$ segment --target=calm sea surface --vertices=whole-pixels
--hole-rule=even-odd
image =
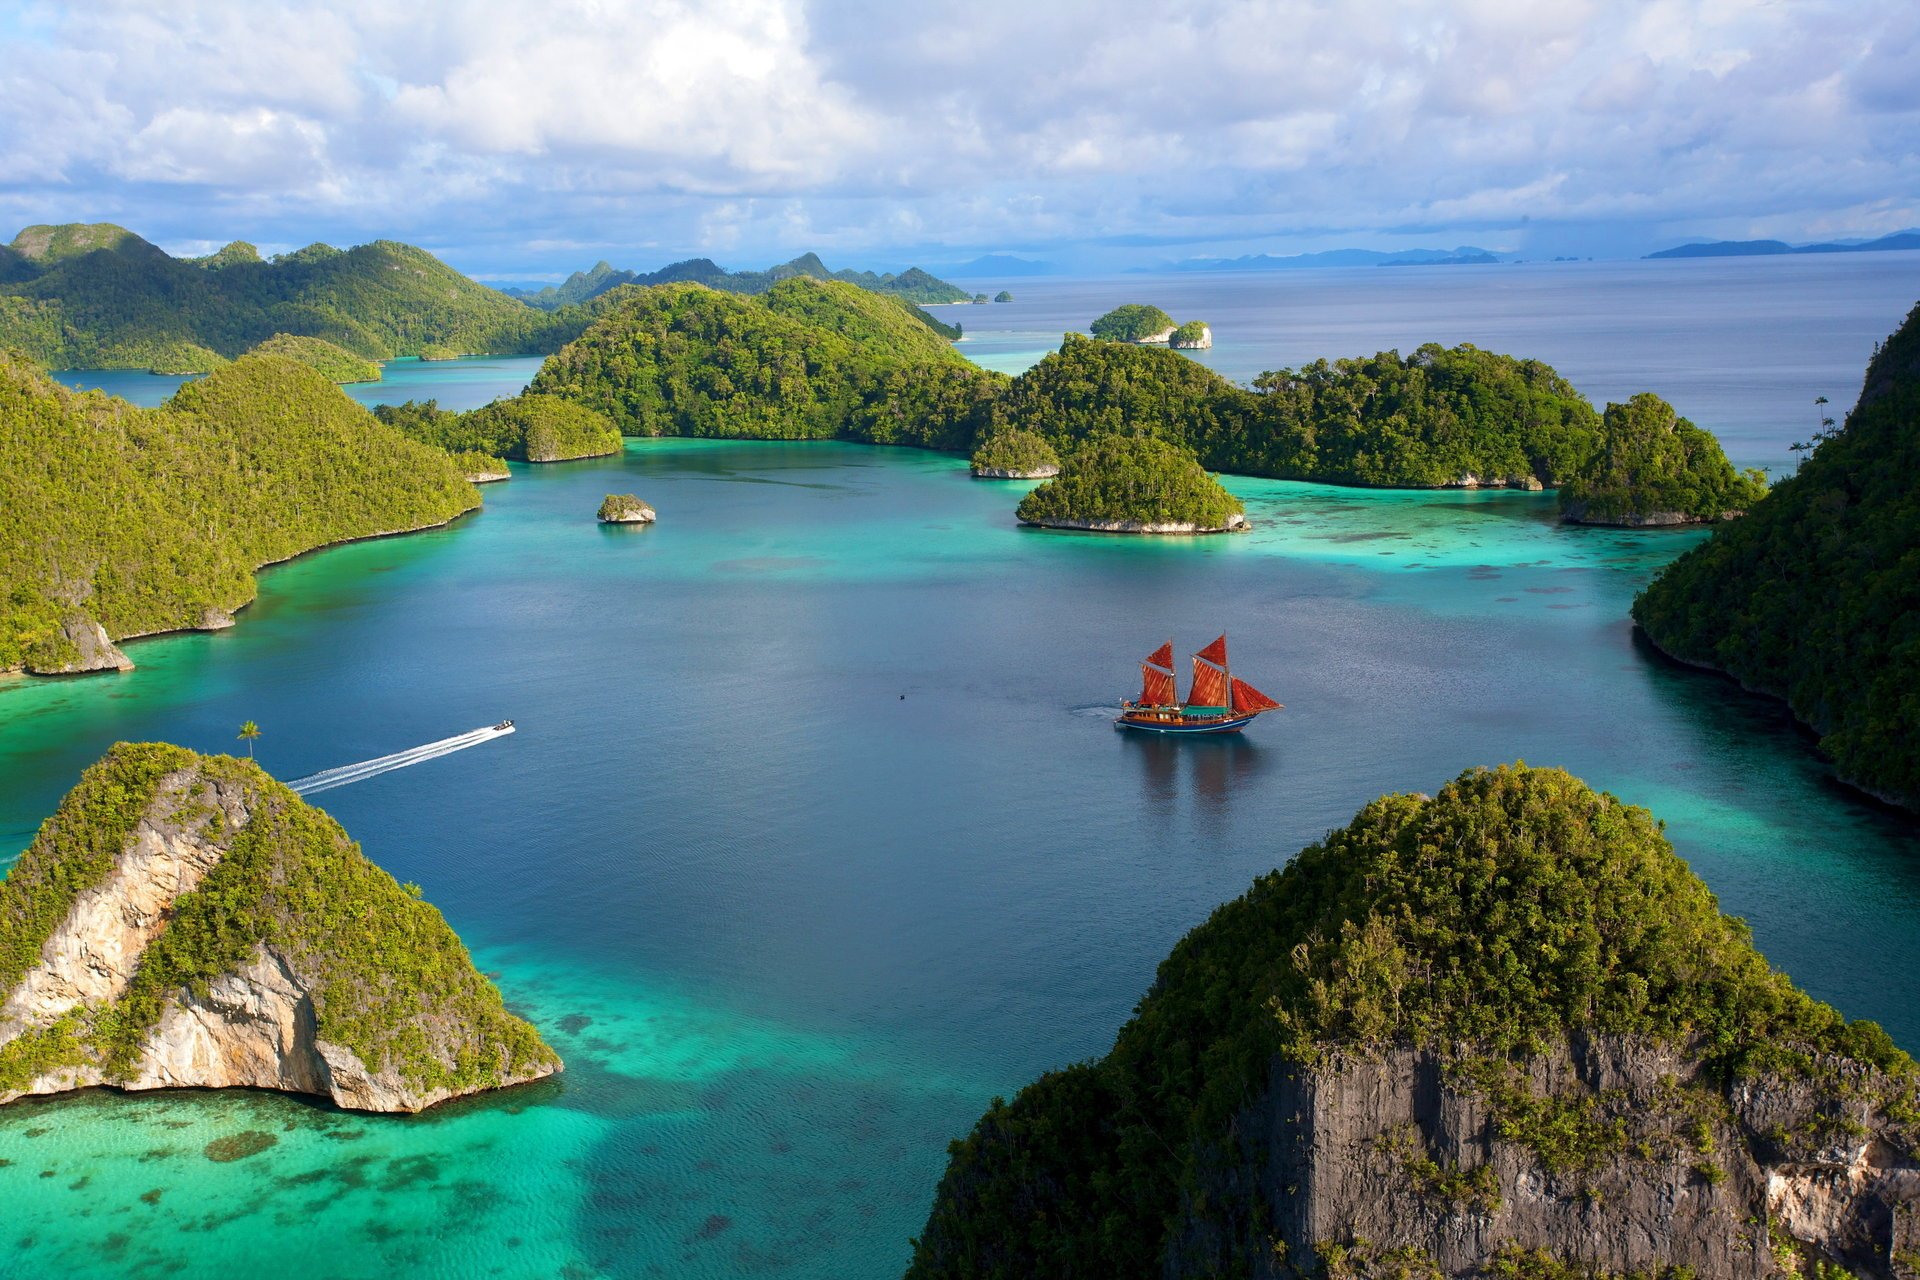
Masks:
[[[1661,816],[1680,851],[1804,988],[1920,1047],[1912,949],[1920,934],[1920,838],[1837,787],[1777,707],[1641,652],[1625,620],[1632,593],[1698,535],[1563,529],[1549,495],[1384,493],[1233,479],[1258,528],[1234,539],[1153,542],[1020,530],[1011,511],[1025,485],[971,481],[958,458],[847,445],[642,441],[615,458],[515,470],[479,513],[445,530],[341,548],[275,568],[233,631],[134,643],[131,675],[0,685],[0,866],[19,850],[83,767],[119,738],[229,751],[239,721],[259,721],[261,762],[287,779],[514,717],[516,735],[317,797],[382,865],[423,888],[569,1062],[558,1080],[407,1119],[351,1116],[269,1094],[84,1095],[0,1109],[0,1274],[102,1276],[273,1271],[291,1276],[896,1277],[923,1219],[951,1137],[1039,1071],[1105,1050],[1172,942],[1223,900],[1385,790],[1432,790],[1466,766],[1518,759],[1564,766]],[[1215,322],[1226,373],[1438,337],[1543,355],[1600,399],[1649,384],[1731,439],[1767,443],[1815,393],[1850,402],[1866,355],[1920,293],[1920,254],[1871,265],[1842,259],[1011,282],[1019,302],[969,310],[970,352],[1013,366],[1055,330],[1136,298]],[[1189,652],[1225,629],[1237,670],[1289,706],[1236,741],[1161,743],[1116,734],[1107,723],[1141,656],[1168,636]],[[426,366],[402,394],[481,404],[531,373],[531,361]],[[592,519],[602,494],[627,490],[659,507],[657,527],[606,530]],[[271,1149],[227,1164],[206,1157],[208,1142],[251,1129],[275,1136]],[[1241,332],[1272,334],[1272,357],[1242,347]]]

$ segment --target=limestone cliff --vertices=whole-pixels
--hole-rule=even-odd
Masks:
[[[0,888],[0,1101],[102,1084],[128,1089],[247,1086],[321,1095],[355,1110],[416,1112],[444,1099],[549,1075],[561,1064],[530,1025],[509,1013],[438,912],[365,858],[337,824],[246,760],[205,756],[160,744],[120,744],[84,775]]]
[[[1847,1021],[1776,974],[1669,848],[1653,818],[1556,771],[1517,767],[1467,773],[1436,796],[1386,796],[1182,940],[1106,1059],[1053,1072],[989,1112],[953,1152],[910,1277],[1210,1276],[1567,1279],[1619,1276],[1717,1278],[1852,1274],[1910,1280],[1920,1269],[1920,1071],[1873,1024]]]

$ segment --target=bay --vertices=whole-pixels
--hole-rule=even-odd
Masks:
[[[75,776],[117,738],[229,751],[242,719],[262,724],[261,763],[288,778],[514,717],[516,735],[318,798],[399,879],[417,881],[569,1062],[555,1081],[406,1118],[347,1116],[292,1099],[250,1094],[82,1095],[0,1108],[1,1254],[22,1274],[140,1276],[271,1267],[283,1275],[897,1277],[945,1161],[944,1143],[1036,1073],[1104,1050],[1172,942],[1220,903],[1385,790],[1433,790],[1464,767],[1518,759],[1565,767],[1666,819],[1674,842],[1773,960],[1813,993],[1920,1046],[1920,1004],[1907,957],[1920,930],[1920,845],[1911,826],[1838,787],[1778,706],[1657,660],[1634,644],[1625,609],[1655,569],[1703,534],[1564,529],[1548,495],[1387,493],[1230,478],[1258,527],[1236,538],[1151,541],[1021,530],[1011,516],[1024,484],[970,481],[959,458],[857,445],[634,440],[619,457],[514,469],[478,514],[443,530],[338,548],[266,571],[260,599],[231,631],[135,642],[129,675],[0,685],[0,859],[17,853]],[[1228,630],[1236,670],[1289,705],[1238,741],[1161,743],[1115,734],[1108,721],[1139,657],[1169,636],[1188,651]],[[1671,366],[1728,391],[1726,422],[1765,425],[1773,384],[1747,375],[1757,301],[1666,332]],[[1452,299],[1456,269],[1390,270],[1368,314],[1499,314],[1498,299]],[[1128,280],[1013,282],[1018,302],[966,314],[1047,307],[1057,316],[1137,298]],[[1909,305],[1814,276],[1804,294],[1855,299],[1833,328],[1884,335]],[[592,517],[602,494],[629,490],[660,509],[657,526],[603,529]],[[1865,352],[1821,340],[1808,385],[1856,385]],[[1641,286],[1648,315],[1685,312],[1695,277],[1682,271]],[[1583,271],[1564,269],[1558,307],[1569,318],[1603,312]],[[248,1130],[277,1140],[245,1160],[211,1161],[206,1144]],[[1225,331],[1233,280],[1188,302]],[[1383,317],[1329,353],[1390,346]],[[1597,336],[1589,368],[1632,362]],[[1310,321],[1291,311],[1262,320],[1276,333]]]

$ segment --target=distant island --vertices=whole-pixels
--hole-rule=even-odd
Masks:
[[[1202,468],[1187,449],[1150,436],[1100,435],[1078,445],[1063,461],[1058,475],[1032,491],[1020,503],[1016,514],[1022,523],[1049,528],[1137,534],[1193,534],[1226,532],[1248,528],[1242,504]]]
[[[760,295],[784,280],[801,276],[850,283],[874,292],[896,296],[917,304],[941,304],[971,301],[972,294],[915,267],[896,274],[846,269],[830,271],[816,253],[808,252],[792,260],[761,271],[730,271],[706,258],[687,259],[647,273],[616,269],[603,260],[587,271],[573,273],[563,284],[532,291],[510,289],[506,292],[544,310],[588,302],[622,285],[644,286],[675,283],[697,283],[728,292]]]
[[[1167,313],[1156,306],[1141,304],[1123,304],[1095,319],[1089,327],[1090,334],[1095,338],[1107,341],[1140,344],[1165,344],[1172,338],[1177,326]]]
[[[316,1095],[353,1111],[416,1112],[444,1100],[549,1076],[562,1064],[531,1025],[511,1013],[438,911],[365,857],[337,823],[247,760],[198,754],[169,744],[118,744],[86,771],[0,886],[0,1102],[100,1085],[124,1089],[255,1088]]]
[[[1793,245],[1779,240],[1719,241],[1691,243],[1645,255],[1647,259],[1757,256],[1870,252],[1920,249],[1920,230],[1908,230],[1868,240],[1827,242]]]
[[[1172,263],[1165,269],[1177,271],[1245,271],[1290,270],[1391,265],[1473,265],[1498,262],[1503,260],[1491,251],[1471,246],[1462,246],[1452,249],[1417,249],[1386,251],[1348,248],[1281,256],[1264,254],[1246,255],[1236,258],[1195,258]]]
[[[1897,1250],[1920,1199],[1911,1165],[1920,1068],[1873,1022],[1849,1021],[1778,974],[1671,847],[1655,817],[1554,768],[1471,769],[1434,794],[1385,795],[1272,871],[1174,945],[1106,1056],[1053,1070],[988,1109],[956,1143],[907,1273],[908,1280],[1048,1280],[1055,1277],[1326,1277],[1330,1280],[1907,1275]]]
[[[208,372],[277,335],[322,339],[364,361],[473,354],[552,352],[585,329],[593,306],[541,311],[463,276],[420,248],[383,240],[344,251],[321,243],[264,261],[250,243],[238,242],[200,259],[176,259],[124,228],[104,223],[25,227],[0,253],[0,349],[11,349],[47,368],[135,368],[175,374]]]
[[[10,592],[0,598],[0,670],[55,674],[131,667],[117,640],[167,631],[231,627],[234,613],[254,598],[256,569],[329,544],[444,524],[479,505],[479,496],[450,455],[390,429],[314,369],[283,356],[248,354],[183,387],[160,409],[140,409],[103,394],[76,392],[54,383],[21,359],[0,354],[0,577]]]
[[[1633,604],[1634,619],[1655,646],[1683,662],[1724,672],[1745,687],[1783,700],[1818,737],[1840,778],[1886,801],[1920,812],[1920,649],[1913,629],[1920,616],[1920,575],[1914,564],[1920,540],[1920,492],[1913,480],[1920,457],[1920,307],[1916,307],[1872,357],[1858,401],[1839,430],[1821,433],[1799,471],[1783,480],[1746,516],[1669,564]]]
[[[1564,520],[1575,523],[1635,527],[1668,526],[1726,521],[1743,515],[1768,493],[1763,472],[1734,470],[1714,436],[1677,415],[1671,405],[1651,393],[1640,393],[1624,404],[1609,404],[1603,416],[1595,449],[1564,481],[1558,495]]]

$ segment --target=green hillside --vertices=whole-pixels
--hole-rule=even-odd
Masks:
[[[282,333],[273,336],[253,349],[253,353],[284,356],[315,370],[336,384],[345,384],[381,381],[382,371],[380,364],[359,356],[323,339]]]
[[[1819,443],[1798,473],[1780,482],[1749,514],[1670,564],[1634,604],[1634,618],[1655,643],[1678,658],[1725,672],[1751,688],[1786,700],[1798,718],[1813,728],[1842,776],[1894,802],[1920,810],[1920,490],[1912,481],[1920,469],[1920,312],[1918,306],[1872,358],[1858,402],[1837,434]]]
[[[992,399],[1007,380],[970,364],[901,305],[842,282],[792,279],[761,298],[731,294],[688,283],[621,290],[616,305],[576,340],[549,359],[532,382],[530,393],[559,396],[606,414],[624,434],[780,439],[848,439],[967,451],[990,416]]]
[[[52,368],[153,368],[171,372],[204,372],[280,333],[322,338],[368,360],[407,355],[552,351],[581,330],[591,316],[581,307],[545,313],[466,278],[422,249],[383,240],[344,251],[318,244],[265,262],[240,241],[205,260],[178,260],[120,227],[30,227],[15,238],[11,263],[0,262],[0,344]]]
[[[67,623],[97,621],[112,638],[191,627],[253,599],[255,568],[331,542],[439,524],[478,505],[478,495],[443,452],[409,441],[381,424],[321,375],[285,357],[253,354],[184,387],[162,409],[142,410],[102,394],[67,391],[14,357],[0,357],[0,579],[9,585],[0,605],[0,668],[57,668],[74,659]]]

